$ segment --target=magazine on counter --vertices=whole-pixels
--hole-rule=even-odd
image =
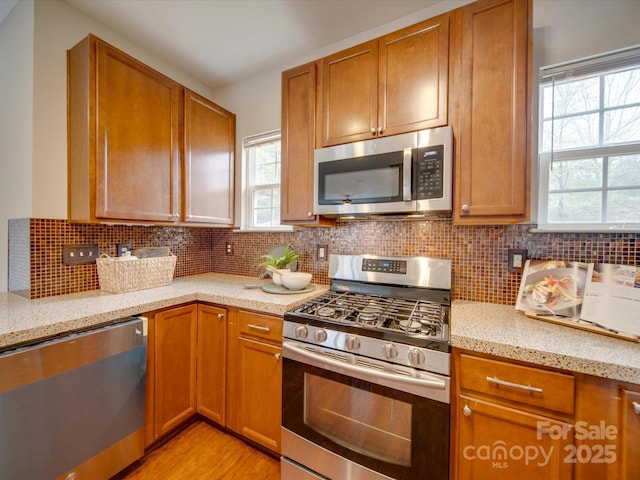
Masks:
[[[580,312],[584,294],[589,264],[577,262],[534,260],[527,260],[524,270],[516,304],[516,310],[540,316],[558,316],[577,320],[580,316]]]
[[[525,265],[515,309],[537,317],[550,318],[560,318],[590,325],[614,334],[618,333],[625,336],[640,337],[640,267],[613,264],[534,260],[528,260]]]
[[[610,264],[590,264],[589,269],[586,288],[580,315],[581,320],[590,321],[613,331],[640,336],[640,267]]]

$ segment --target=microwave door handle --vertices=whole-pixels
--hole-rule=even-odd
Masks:
[[[403,201],[412,201],[412,155],[413,151],[410,147],[403,150],[403,179],[402,183],[403,193]]]

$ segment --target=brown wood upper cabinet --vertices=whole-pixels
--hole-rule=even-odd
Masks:
[[[183,214],[185,222],[225,224],[233,225],[234,188],[235,115],[192,91],[184,89],[184,100],[185,119],[184,128],[184,143]]]
[[[314,164],[317,68],[316,61],[282,72],[281,149],[282,180],[281,185],[281,223],[288,224],[313,226],[327,225],[336,223],[313,214]]]
[[[94,36],[90,35],[68,51],[68,111],[69,175],[68,216],[71,221],[91,222],[112,221],[170,224],[185,222],[232,224],[232,202],[233,162],[235,139],[235,115],[184,89],[181,85]]]
[[[455,152],[454,223],[461,224],[515,223],[528,220],[530,208],[530,150],[532,5],[530,0],[480,0],[455,11],[452,17],[452,122],[456,144]]]
[[[445,14],[321,59],[320,115],[321,123],[319,130],[321,137],[316,143],[322,147],[374,138],[378,136],[393,135],[447,124],[449,41],[449,14]]]

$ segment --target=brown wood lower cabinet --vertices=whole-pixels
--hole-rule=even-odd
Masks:
[[[229,427],[241,435],[277,453],[280,451],[281,406],[282,346],[282,319],[278,317],[240,310],[234,321],[230,321],[229,336],[230,353],[229,378]]]
[[[452,444],[452,479],[468,480],[499,479],[524,479],[628,480],[640,478],[640,385],[588,375],[561,371],[471,352],[453,349]]]
[[[146,423],[146,445],[150,444],[175,428],[196,413],[196,396],[195,392],[196,364],[197,305],[191,304],[148,314],[149,322]]]
[[[147,378],[146,427],[145,441],[147,447],[175,429],[197,414],[233,431],[257,444],[279,453],[280,443],[282,359],[281,361],[282,318],[230,307],[194,303],[148,313],[149,322]]]
[[[197,365],[196,387],[197,393],[197,411],[209,419],[221,425],[226,425],[226,383],[227,361],[227,310],[223,308],[198,304]]]
[[[462,409],[463,415],[459,417],[458,432],[459,451],[457,456],[459,465],[458,478],[471,480],[488,479],[554,479],[563,480],[572,478],[572,464],[564,462],[567,450],[572,443],[572,435],[549,435],[538,429],[542,424],[551,432],[572,432],[570,424],[495,403],[487,402],[471,397],[460,395],[458,401],[458,406]]]

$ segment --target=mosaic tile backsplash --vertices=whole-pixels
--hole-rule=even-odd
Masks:
[[[329,253],[368,253],[399,256],[422,256],[451,259],[453,267],[452,298],[509,305],[515,303],[521,275],[507,272],[507,255],[509,247],[527,249],[531,258],[640,265],[640,233],[531,233],[532,225],[484,226],[455,226],[447,216],[427,220],[339,222],[335,228],[310,228],[281,233],[235,232],[226,229],[78,224],[63,220],[33,219],[15,225],[28,225],[30,242],[30,298],[36,298],[99,289],[96,264],[67,266],[62,263],[63,244],[99,243],[100,254],[116,255],[116,243],[132,243],[134,247],[153,246],[170,246],[177,259],[175,277],[214,272],[258,276],[260,257],[277,244],[291,244],[299,253],[299,270],[313,273],[313,283],[329,284],[327,259],[316,259],[317,245],[327,245]],[[231,244],[232,254],[226,255],[226,244]]]

